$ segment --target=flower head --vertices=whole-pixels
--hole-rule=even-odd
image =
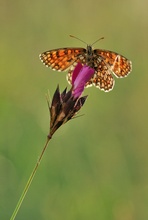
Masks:
[[[94,74],[94,69],[93,69],[90,67],[86,65],[82,66],[82,64],[80,63],[78,63],[73,72],[72,77],[73,94],[74,97],[79,97],[82,93],[84,89],[85,85],[91,78]]]
[[[73,72],[72,79],[72,87],[68,93],[66,88],[61,94],[58,86],[53,96],[53,98],[50,106],[49,102],[48,100],[50,115],[50,131],[49,136],[52,137],[52,136],[57,129],[63,124],[64,124],[68,121],[74,117],[81,108],[85,102],[85,101],[87,97],[88,96],[80,97],[84,89],[85,85],[90,79],[94,73],[93,69],[87,66],[82,66],[79,62]]]

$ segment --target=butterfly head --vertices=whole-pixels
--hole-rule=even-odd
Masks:
[[[94,42],[92,43],[94,44],[89,45],[84,41],[79,38],[72,35],[69,36],[72,37],[82,42],[87,45],[87,49],[85,50],[87,50],[87,54],[88,56],[92,56],[93,54],[93,50],[92,45],[93,45],[97,42],[105,38],[103,37],[102,37],[98,39]]]
[[[93,56],[93,50],[91,45],[87,45],[87,54],[91,56],[92,54]]]

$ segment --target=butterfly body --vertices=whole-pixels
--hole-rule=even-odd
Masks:
[[[121,78],[126,76],[131,72],[132,68],[132,63],[126,58],[118,53],[107,50],[97,49],[93,49],[91,45],[87,45],[87,48],[63,48],[52,50],[47,51],[41,54],[40,53],[40,58],[43,63],[48,67],[49,67],[54,70],[61,71],[68,71],[67,79],[69,83],[71,83],[72,77],[72,73],[74,69],[78,62],[79,62],[83,65],[85,65],[89,66],[94,69],[94,75],[90,80],[90,81],[86,83],[86,87],[91,86],[93,85],[106,92],[107,92],[113,89],[115,81],[114,80],[112,75],[113,73],[116,77]]]

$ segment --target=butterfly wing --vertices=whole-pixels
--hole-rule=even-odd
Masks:
[[[112,72],[116,77],[121,78],[126,76],[131,72],[132,68],[132,64],[130,60],[119,54],[111,51],[106,50],[94,49],[93,52],[91,59],[92,59],[90,65],[95,69],[95,73],[93,77],[87,82],[85,86],[88,87],[93,85],[106,92],[107,92],[113,89],[115,82],[112,76]],[[87,50],[83,48],[59,48],[61,49],[50,50],[40,54],[40,58],[43,63],[48,67],[49,67],[54,70],[60,71],[64,71],[69,70],[68,72],[67,79],[70,84],[71,84],[73,70],[79,61],[82,65],[87,64],[88,58]]]
[[[61,49],[50,50],[43,53],[39,56],[42,62],[48,67],[49,67],[54,70],[61,71],[65,71],[69,69],[73,64],[73,63],[77,62],[75,63],[79,62],[80,59],[82,59],[82,54],[84,54],[86,53],[86,49],[82,48],[59,48]]]
[[[101,90],[106,91],[104,92],[108,92],[112,90],[114,86],[115,82],[113,78],[112,74],[109,67],[106,65],[104,60],[102,60],[98,59],[97,63],[98,63],[95,73],[92,80],[94,86],[95,86]]]
[[[117,53],[111,51],[105,50],[96,49],[95,51],[94,49],[94,53],[101,57],[104,61],[106,65],[110,68],[110,70],[116,77],[121,78],[127,76],[132,70],[132,62],[125,57]]]
[[[103,57],[102,58],[99,54],[93,53],[92,57],[92,61],[91,61],[90,65],[94,67],[95,73],[91,79],[87,82],[85,86],[86,88],[91,86],[93,85],[103,91],[108,92],[112,90],[114,86],[115,82],[112,75],[112,71],[110,69],[110,65],[106,64],[106,63]],[[69,69],[67,76],[67,79],[70,84],[71,84],[72,80],[72,74],[74,69],[77,64],[78,61],[82,63],[82,65],[86,64],[87,56],[87,54],[84,56],[82,53],[80,59],[76,60],[73,64]]]
[[[87,88],[93,85],[101,90],[106,91],[104,92],[108,92],[112,90],[114,86],[115,82],[110,71],[108,67],[103,60],[101,62],[100,59],[97,59],[96,62],[95,66],[96,66],[95,70],[95,74],[93,76],[85,85],[86,89]],[[67,79],[70,84],[71,84],[72,80],[72,78],[73,68],[70,68],[67,75]]]

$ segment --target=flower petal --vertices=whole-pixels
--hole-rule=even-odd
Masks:
[[[75,68],[72,74],[72,84],[73,86],[74,82],[76,79],[79,73],[82,68],[83,67],[81,63],[78,63]]]
[[[86,65],[82,66],[81,64],[78,63],[73,73],[72,78],[73,91],[73,95],[75,98],[79,97],[82,93],[84,89],[86,83],[90,80],[93,75],[95,70],[92,68]],[[81,69],[80,66],[80,64],[81,65]]]

